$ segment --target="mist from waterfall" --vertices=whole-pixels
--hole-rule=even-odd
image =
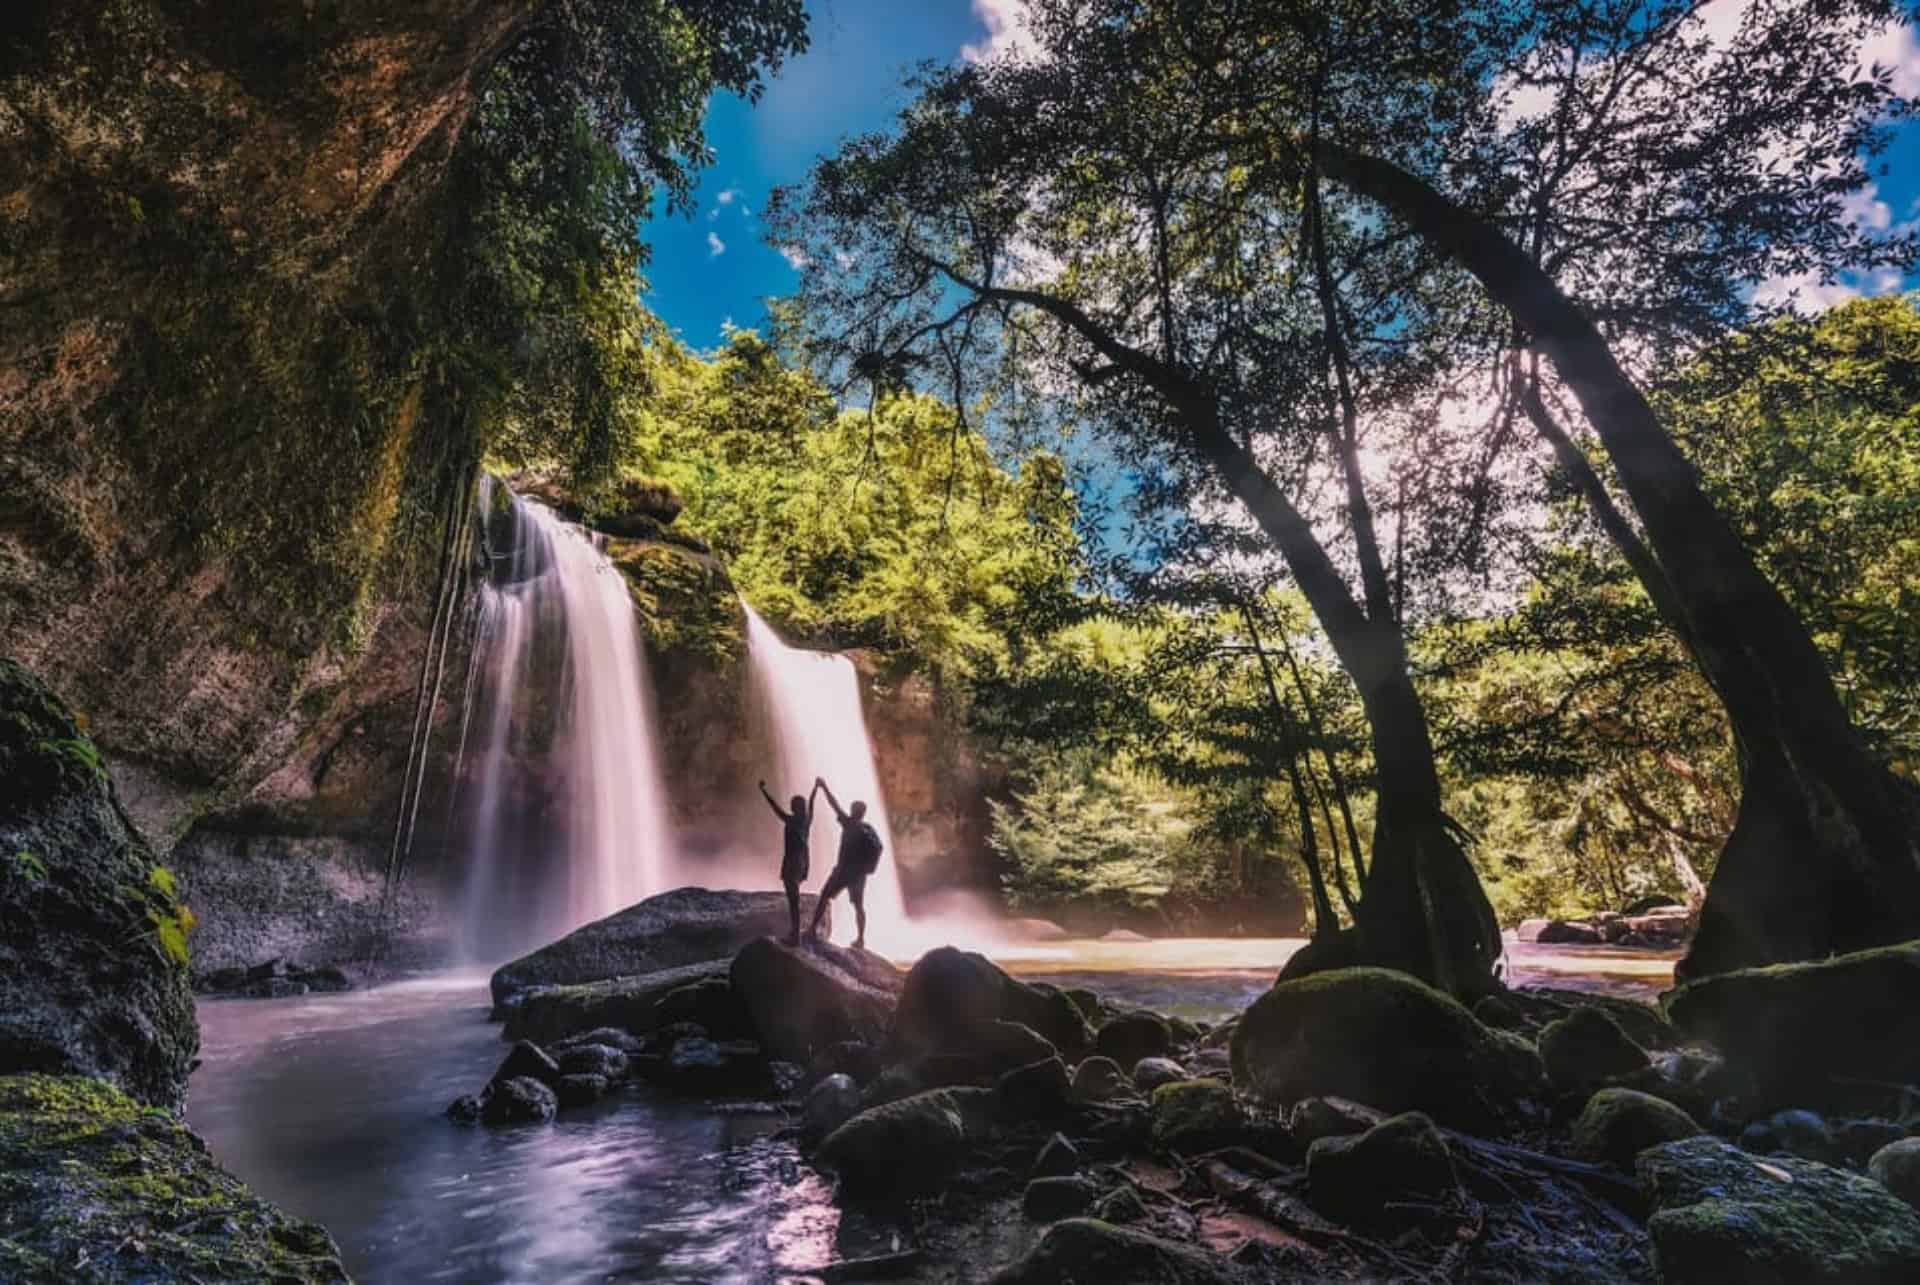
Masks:
[[[493,572],[481,587],[477,636],[486,713],[472,807],[461,937],[462,954],[475,962],[493,962],[547,941],[664,889],[671,857],[665,793],[655,745],[656,715],[627,582],[589,533],[534,501],[510,497],[509,550],[496,556]],[[520,755],[557,764],[560,816],[546,819],[534,802],[513,793],[529,776],[513,762]],[[492,480],[482,492],[482,517],[492,512]],[[552,737],[550,754],[533,744],[545,731]]]
[[[911,932],[897,867],[897,853],[861,702],[858,673],[847,656],[790,647],[753,608],[744,603],[751,680],[770,724],[778,775],[767,784],[784,808],[790,795],[810,793],[815,777],[824,777],[844,809],[862,799],[886,847],[879,868],[867,883],[868,946],[881,954],[903,952],[911,943]],[[832,869],[841,830],[823,796],[812,832],[812,870],[805,890],[817,891]],[[843,897],[834,907],[835,937],[844,942],[852,939],[852,910]]]

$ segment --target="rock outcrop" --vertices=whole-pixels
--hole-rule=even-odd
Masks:
[[[714,960],[576,985],[543,986],[515,994],[505,1008],[505,1038],[554,1041],[601,1027],[611,1027],[634,1034],[644,1033],[677,1020],[663,1005],[686,986],[726,980],[728,966],[725,960]]]
[[[31,1071],[100,1077],[146,1103],[177,1110],[184,1100],[187,1074],[200,1044],[187,972],[192,913],[177,900],[172,872],[161,866],[122,812],[100,754],[66,705],[21,666],[0,659],[0,912],[0,1073]]]
[[[98,1080],[24,1073],[0,1078],[0,1278],[18,1285],[107,1285],[123,1281],[308,1282],[323,1285],[349,1280],[337,1248],[322,1227],[291,1217],[255,1196],[210,1158],[201,1140],[163,1112],[147,1108]]]
[[[742,946],[729,967],[730,984],[760,1040],[772,1056],[806,1065],[819,1053],[841,1043],[877,1044],[885,1037],[903,979],[896,968],[877,956],[811,940],[795,948],[767,936]]]
[[[1043,1036],[1062,1056],[1075,1061],[1089,1048],[1091,1035],[1078,1007],[1062,992],[1041,989],[1016,980],[980,954],[942,946],[923,955],[906,976],[901,992],[892,1035],[893,1044],[906,1054],[969,1052],[984,1029],[996,1021],[1017,1023]]]

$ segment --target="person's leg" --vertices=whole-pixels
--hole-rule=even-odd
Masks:
[[[789,945],[798,945],[800,938],[800,893],[798,881],[788,878],[784,884],[790,915],[790,934],[788,939]]]
[[[848,881],[847,892],[855,911],[857,934],[853,944],[854,949],[864,949],[867,921],[864,906],[864,879]]]
[[[808,937],[817,937],[820,923],[832,898],[842,889],[844,882],[840,871],[836,869],[823,886],[819,894],[808,932]]]

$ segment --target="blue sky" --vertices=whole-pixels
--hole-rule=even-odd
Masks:
[[[752,327],[764,320],[764,299],[792,291],[798,276],[777,250],[765,244],[759,214],[772,187],[801,179],[812,161],[848,135],[887,127],[905,100],[901,73],[920,60],[952,61],[973,50],[1019,41],[1019,0],[811,0],[811,47],[770,82],[759,104],[751,106],[731,95],[717,95],[708,112],[708,133],[717,161],[703,174],[693,218],[659,213],[644,232],[652,247],[646,302],[691,345],[704,350],[720,342],[723,323]],[[1909,122],[1884,162],[1887,173],[1855,202],[1855,216],[1881,227],[1920,219],[1920,122]],[[1870,280],[1857,275],[1838,284],[1776,283],[1772,289],[1798,284],[1803,305],[1819,307],[1857,295],[1920,286],[1920,278]],[[1896,83],[1903,92],[1920,97],[1920,44],[1909,27],[1876,44],[1869,54],[1896,67]],[[1709,8],[1731,15],[1743,0],[1716,0]]]

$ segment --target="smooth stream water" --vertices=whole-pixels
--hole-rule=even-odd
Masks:
[[[826,1183],[801,1164],[791,1143],[771,1137],[785,1117],[679,1102],[648,1088],[632,1088],[545,1125],[492,1129],[452,1124],[441,1115],[448,1101],[481,1085],[507,1049],[487,1020],[486,978],[472,974],[435,976],[353,993],[276,1001],[216,1000],[199,1003],[204,1062],[193,1076],[188,1117],[220,1161],[268,1199],[330,1228],[357,1278],[365,1283],[645,1281],[666,1285],[804,1282],[824,1263],[891,1249],[885,1230],[843,1221]],[[1068,942],[1001,949],[1002,963],[1025,978],[1092,987],[1117,1001],[1213,1020],[1239,1010],[1270,985],[1277,966],[1301,943],[1292,940],[1178,939],[1140,943]],[[1645,998],[1671,982],[1671,954],[1510,945],[1509,974],[1516,983],[1567,986]]]

